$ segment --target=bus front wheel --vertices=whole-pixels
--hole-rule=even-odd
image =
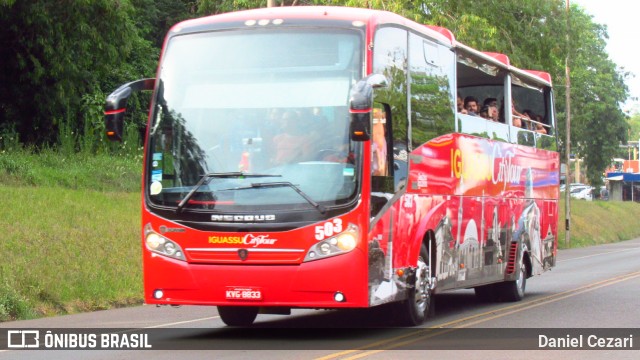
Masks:
[[[218,306],[218,312],[222,321],[229,326],[248,326],[252,324],[256,318],[260,307],[249,306],[245,307],[237,306]]]
[[[429,285],[429,266],[428,262],[429,256],[425,245],[422,244],[420,250],[415,277],[415,286],[409,290],[407,299],[396,304],[398,319],[403,326],[416,326],[422,324],[425,320],[432,304],[432,291]]]

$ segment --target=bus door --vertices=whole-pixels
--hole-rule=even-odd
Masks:
[[[397,288],[393,270],[396,266],[396,257],[408,250],[395,248],[400,244],[397,240],[398,236],[402,236],[402,229],[398,229],[397,222],[400,215],[401,195],[404,191],[408,174],[407,158],[408,146],[407,83],[407,31],[396,27],[384,27],[377,30],[374,41],[373,72],[384,75],[390,84],[384,88],[377,89],[375,93],[375,102],[372,119],[371,156],[371,172],[370,215],[372,226],[369,239],[369,274],[370,304],[375,305],[403,298],[404,293]]]

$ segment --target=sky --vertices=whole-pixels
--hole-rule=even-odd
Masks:
[[[623,111],[636,112],[640,111],[640,50],[637,46],[640,33],[638,26],[639,20],[637,11],[640,7],[638,0],[570,0],[571,4],[580,5],[588,14],[592,15],[595,23],[607,25],[607,31],[609,36],[606,49],[611,60],[619,66],[635,75],[626,81],[630,94],[631,99],[623,106]]]

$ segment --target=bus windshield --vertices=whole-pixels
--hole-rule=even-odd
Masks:
[[[251,209],[306,209],[319,202],[324,207],[350,203],[356,196],[360,174],[361,145],[350,141],[348,104],[350,85],[362,77],[362,35],[354,30],[282,29],[275,30],[255,29],[177,35],[169,40],[160,68],[159,82],[149,129],[149,138],[146,187],[151,204],[189,209],[241,211]],[[271,183],[288,183],[294,186],[267,186]]]

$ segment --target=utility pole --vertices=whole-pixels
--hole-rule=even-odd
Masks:
[[[570,0],[566,0],[567,30],[566,41],[567,39],[567,52],[565,64],[566,88],[566,149],[565,147],[566,155],[565,193],[565,247],[570,248],[570,227],[571,223],[570,196],[570,176],[571,172],[570,165],[570,102],[570,92],[571,88],[570,81],[570,71],[569,64],[571,44],[570,43]]]

